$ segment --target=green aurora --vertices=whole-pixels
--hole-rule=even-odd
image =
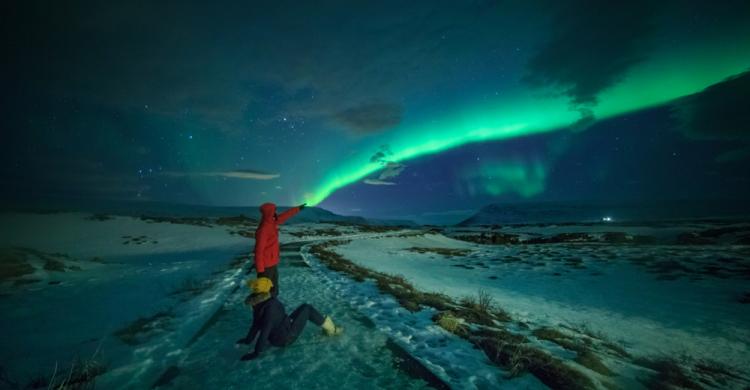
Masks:
[[[509,193],[516,193],[525,199],[542,193],[545,189],[548,167],[540,161],[526,161],[511,160],[509,161],[495,161],[483,162],[477,171],[465,173],[464,177],[468,182],[470,191],[487,193],[493,196],[498,196]]]
[[[471,143],[503,140],[566,129],[581,120],[580,107],[572,107],[568,98],[555,91],[543,91],[532,89],[522,89],[511,99],[505,99],[459,111],[421,125],[405,124],[393,130],[385,140],[378,140],[381,144],[386,143],[392,152],[388,161],[400,162],[462,146]],[[632,68],[623,81],[599,94],[597,105],[586,108],[598,121],[665,104],[698,92],[714,84],[748,70],[750,66],[750,38],[740,43],[734,42],[719,46],[696,45],[689,50],[675,51],[655,57]],[[370,161],[374,147],[365,152],[361,152],[328,173],[315,190],[304,195],[304,201],[309,205],[317,205],[337,190],[359,181],[383,168],[383,163]]]

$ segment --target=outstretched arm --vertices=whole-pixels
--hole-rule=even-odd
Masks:
[[[298,213],[300,211],[306,206],[306,204],[302,204],[302,205],[294,207],[291,208],[283,212],[277,216],[277,224],[282,224],[287,220]]]

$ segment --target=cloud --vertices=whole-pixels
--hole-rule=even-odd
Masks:
[[[391,150],[389,145],[381,145],[376,153],[371,156],[370,161],[371,162],[386,162],[386,157],[387,157],[393,154]]]
[[[546,164],[539,160],[532,160],[526,161],[519,159],[517,160],[508,160],[484,161],[481,165],[467,169],[463,176],[466,192],[471,196],[486,194],[495,197],[507,194],[515,194],[523,198],[530,198],[545,192],[548,169]]]
[[[403,108],[400,105],[391,103],[365,103],[345,109],[335,114],[334,117],[338,122],[354,132],[360,134],[366,134],[375,133],[398,125],[401,121]]]
[[[395,185],[396,183],[386,180],[397,177],[406,167],[406,165],[400,163],[392,162],[385,162],[385,168],[382,170],[377,179],[365,179],[364,182],[365,184],[376,185]]]
[[[707,88],[701,92],[682,99],[673,105],[673,111],[686,135],[695,139],[723,139],[727,140],[750,139],[750,114],[747,109],[750,98],[750,70],[741,74],[723,81]]]
[[[392,155],[392,152],[389,145],[381,145],[376,153],[371,156],[370,161],[380,163],[383,167],[377,179],[365,179],[363,183],[373,185],[395,185],[396,183],[387,180],[399,176],[406,167],[404,164],[388,160],[388,157]]]
[[[33,177],[19,176],[12,178],[12,187],[8,193],[2,195],[22,195],[27,196],[31,193],[35,196],[67,198],[98,198],[105,197],[109,199],[124,200],[131,200],[136,199],[145,200],[149,198],[148,194],[152,189],[151,185],[130,175],[126,175],[110,173],[79,173],[62,171],[53,171],[54,175],[50,175],[46,177]]]
[[[565,3],[556,13],[552,20],[551,38],[539,48],[538,52],[529,59],[523,81],[535,87],[553,87],[559,89],[570,98],[574,106],[596,104],[598,93],[620,81],[632,66],[644,60],[647,54],[648,47],[645,43],[652,31],[652,21],[653,7],[647,1],[605,2],[593,0],[582,0],[575,4]]]
[[[248,170],[233,170],[235,171],[220,172],[216,172],[215,175],[220,176],[232,178],[248,179],[259,180],[267,180],[274,179],[280,177],[280,174],[276,173],[267,173],[258,171]]]
[[[385,181],[377,179],[365,179],[364,182],[365,184],[374,185],[394,185],[397,183]]]
[[[444,76],[448,67],[458,69],[462,66],[454,60],[464,54],[480,53],[491,45],[486,41],[464,40],[499,25],[485,5],[456,3],[427,6],[418,3],[386,2],[350,7],[344,1],[320,4],[281,1],[256,3],[232,2],[215,7],[200,3],[186,2],[177,9],[167,4],[52,4],[41,8],[28,3],[14,7],[9,29],[26,38],[26,44],[12,46],[9,58],[14,81],[6,89],[50,95],[57,101],[64,99],[88,101],[125,111],[144,109],[149,114],[200,125],[207,129],[237,135],[290,113],[311,122],[339,121],[355,132],[370,133],[398,124],[403,110],[399,104],[390,103],[412,91],[422,91]],[[485,22],[465,25],[456,23],[462,17]],[[166,13],[174,15],[167,23],[160,17]],[[450,39],[435,39],[443,35]]]
[[[388,162],[385,168],[378,177],[382,180],[393,178],[398,176],[406,167],[406,165],[400,163],[392,162]]]
[[[716,161],[721,163],[744,160],[750,156],[750,115],[747,110],[750,102],[750,70],[741,74],[723,81],[707,88],[701,92],[687,97],[673,104],[673,112],[679,123],[679,128],[687,137],[698,140],[727,140],[738,141],[737,149],[725,152],[718,156]]]
[[[280,177],[280,174],[276,173],[269,173],[252,170],[233,170],[231,171],[199,172],[164,172],[163,175],[174,177],[220,177],[255,180],[271,180]]]

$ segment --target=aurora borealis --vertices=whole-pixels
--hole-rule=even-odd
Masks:
[[[514,99],[520,103],[498,102],[497,107],[485,108],[461,113],[455,118],[441,118],[430,124],[402,129],[392,140],[381,141],[391,146],[392,153],[390,161],[401,162],[423,155],[437,153],[469,143],[508,139],[563,129],[576,123],[580,118],[580,114],[572,109],[564,97],[548,99],[519,94]],[[666,66],[667,61],[635,70],[628,81],[602,94],[601,104],[592,108],[590,113],[595,118],[604,119],[666,103],[699,92],[709,86],[745,71],[750,63],[750,38],[741,47],[738,54],[735,47],[727,48],[723,55],[714,57],[712,62],[708,63],[703,60],[704,53],[695,53],[693,58],[683,58],[688,64]],[[345,163],[342,169],[334,173],[306,200],[311,204],[317,204],[337,189],[357,181],[382,168],[382,164],[372,162],[365,164],[366,156],[359,156],[351,166]],[[653,68],[669,69],[670,73],[657,74]]]
[[[494,202],[584,200],[703,199],[742,198],[750,194],[747,169],[750,141],[744,110],[728,108],[747,105],[747,74],[750,64],[750,7],[743,2],[633,2],[617,5],[589,1],[516,3],[497,1],[399,3],[395,2],[302,4],[293,2],[141,4],[70,4],[19,3],[8,6],[9,63],[4,66],[4,148],[2,174],[6,201],[57,198],[169,202],[220,205],[294,204],[305,202],[338,212],[382,218],[458,213]],[[689,165],[690,175],[678,171]]]

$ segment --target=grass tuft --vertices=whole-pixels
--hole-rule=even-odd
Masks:
[[[24,252],[17,250],[8,248],[0,249],[0,282],[3,282],[33,273],[35,269],[28,263],[26,254]]]
[[[473,252],[469,249],[455,248],[429,247],[412,247],[405,250],[412,252],[423,254],[427,253],[436,254],[448,257],[463,257],[467,256]]]
[[[531,373],[548,386],[554,389],[591,389],[595,388],[590,378],[577,369],[552,356],[540,349],[527,345],[528,339],[523,335],[497,328],[497,321],[512,321],[509,315],[496,307],[490,293],[481,289],[476,296],[465,297],[458,303],[454,302],[447,296],[435,293],[424,293],[417,290],[402,276],[389,275],[373,271],[355,264],[329,249],[328,247],[345,243],[341,241],[332,241],[327,243],[314,245],[310,250],[321,262],[331,269],[345,274],[353,278],[374,279],[377,287],[382,293],[392,295],[405,309],[413,311],[420,310],[420,305],[435,307],[439,312],[431,319],[440,327],[467,340],[485,352],[491,361],[507,370],[512,375],[520,375],[525,372]],[[594,366],[594,364],[586,360],[586,364]],[[592,360],[591,356],[583,356]]]
[[[699,390],[704,388],[690,378],[689,378],[682,368],[672,359],[664,358],[653,359],[645,358],[639,358],[634,361],[635,364],[651,369],[657,374],[642,381],[645,387],[649,389],[664,389],[677,388]]]
[[[175,317],[169,312],[161,311],[149,317],[140,317],[129,324],[115,331],[113,335],[119,338],[124,343],[132,346],[140,344],[155,331],[161,329],[165,329],[169,326],[169,322]]]
[[[49,258],[45,261],[43,268],[47,271],[61,272],[65,272],[65,264],[61,261]]]
[[[597,355],[588,349],[584,349],[584,350],[578,353],[575,359],[575,361],[583,366],[588,368],[600,374],[607,376],[613,376],[614,374],[601,360]]]

